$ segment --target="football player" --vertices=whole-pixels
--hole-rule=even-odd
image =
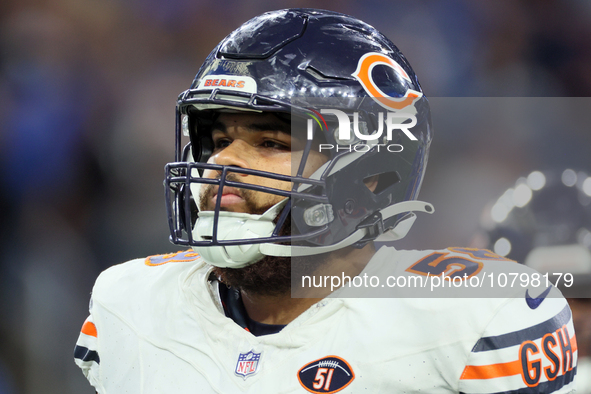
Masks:
[[[514,186],[507,190],[483,212],[481,227],[484,231],[475,239],[476,246],[485,247],[500,255],[522,262],[547,276],[563,293],[572,308],[574,326],[576,330],[579,356],[578,366],[577,393],[591,394],[591,177],[585,172],[566,169],[562,171],[535,171],[517,180]]]
[[[189,248],[174,254],[152,256],[115,266],[100,275],[93,290],[89,317],[84,324],[75,351],[76,361],[98,393],[239,393],[361,393],[454,393],[571,392],[576,369],[577,349],[569,306],[555,288],[506,287],[483,296],[467,286],[512,270],[529,277],[538,273],[487,251],[465,248],[423,251],[399,251],[387,246],[375,251],[374,240],[398,240],[408,232],[418,212],[433,213],[432,205],[416,200],[424,174],[432,132],[429,104],[409,63],[393,43],[374,28],[353,17],[323,10],[291,9],[266,13],[250,20],[226,37],[208,56],[189,89],[180,95],[177,104],[175,161],[167,165],[165,187],[172,242]]]

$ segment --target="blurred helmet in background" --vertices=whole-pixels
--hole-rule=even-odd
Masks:
[[[591,293],[591,179],[586,172],[567,169],[563,171],[534,171],[526,177],[519,178],[513,186],[506,191],[484,211],[481,224],[483,230],[482,239],[478,241],[483,246],[502,256],[515,260],[548,275],[549,279],[557,284],[566,297],[589,297]]]

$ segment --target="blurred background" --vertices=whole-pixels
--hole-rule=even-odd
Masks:
[[[174,108],[177,95],[188,87],[206,55],[223,37],[246,20],[267,10],[291,7],[325,8],[350,14],[368,22],[386,34],[408,57],[434,107],[435,138],[420,198],[435,204],[436,214],[420,217],[407,239],[400,241],[400,248],[437,248],[469,245],[484,207],[522,176],[539,169],[572,167],[591,171],[591,104],[591,13],[591,2],[584,0],[500,0],[310,1],[252,0],[3,0],[0,4],[0,394],[77,394],[94,392],[73,362],[73,348],[86,313],[92,284],[102,269],[133,258],[179,250],[169,243],[162,184],[165,164],[174,158]],[[518,121],[526,113],[527,122],[500,124],[506,110]],[[490,103],[495,110],[476,116],[472,114]],[[551,116],[555,107],[563,107],[559,116]]]

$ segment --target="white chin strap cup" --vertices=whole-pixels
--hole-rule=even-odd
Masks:
[[[276,224],[273,221],[284,206],[288,199],[285,199],[268,210],[262,215],[235,212],[219,211],[217,234],[217,240],[256,239],[271,236]],[[244,244],[242,245],[214,246],[194,246],[193,249],[200,254],[205,261],[214,266],[225,268],[241,268],[257,262],[266,255],[261,252],[261,244]],[[211,240],[213,233],[214,211],[201,211],[193,229],[193,236],[196,241],[206,241]]]

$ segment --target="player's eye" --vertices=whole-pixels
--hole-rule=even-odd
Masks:
[[[289,150],[290,148],[287,144],[273,140],[265,140],[259,145],[264,148],[283,150]]]
[[[219,139],[214,139],[214,150],[218,151],[223,149],[229,146],[232,142],[230,139],[226,138],[217,138]]]

